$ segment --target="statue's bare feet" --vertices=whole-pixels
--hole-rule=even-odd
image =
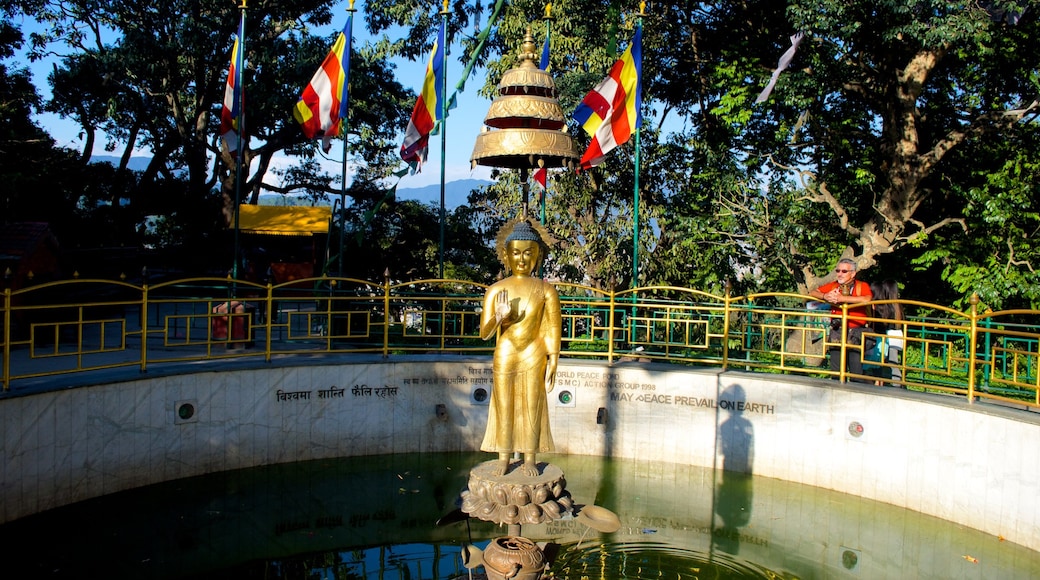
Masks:
[[[520,467],[520,470],[523,475],[530,477],[537,477],[540,473],[538,468],[537,463],[529,459],[525,459],[525,460]]]
[[[495,468],[493,472],[494,475],[501,476],[505,475],[508,470],[509,466],[509,461],[508,457],[504,458],[499,458],[496,463]]]

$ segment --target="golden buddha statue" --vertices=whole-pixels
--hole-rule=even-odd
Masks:
[[[499,234],[497,246],[500,260],[512,275],[490,286],[484,297],[479,335],[486,340],[499,333],[493,359],[493,383],[487,427],[480,449],[499,454],[495,472],[503,476],[509,471],[511,453],[523,453],[520,474],[533,477],[539,474],[536,454],[555,451],[549,424],[547,393],[554,389],[561,342],[561,311],[559,298],[555,287],[537,276],[548,247],[534,226],[525,219],[506,224]]]

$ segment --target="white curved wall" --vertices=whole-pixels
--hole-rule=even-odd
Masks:
[[[603,455],[722,468],[837,490],[941,517],[1040,551],[1040,455],[1036,451],[1040,425],[1034,413],[873,386],[846,386],[830,381],[628,362],[610,366],[591,361],[563,360],[557,388],[550,396],[553,435],[560,454]],[[466,451],[478,448],[485,426],[487,407],[473,400],[472,390],[490,385],[490,359],[454,357],[354,357],[294,367],[265,366],[158,376],[0,399],[0,522],[105,494],[177,478],[274,463],[365,454]],[[574,394],[569,406],[557,402],[563,389]],[[187,403],[196,410],[186,419],[177,412]]]

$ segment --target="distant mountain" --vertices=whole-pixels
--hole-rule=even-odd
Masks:
[[[151,157],[131,157],[128,163],[128,169],[136,171],[142,171],[146,170],[151,160]],[[90,162],[97,163],[108,163],[116,167],[118,167],[120,163],[120,157],[114,156],[105,156],[93,155]]]
[[[491,181],[476,179],[462,179],[445,183],[445,208],[453,209],[466,202],[471,191],[483,186],[490,185]],[[440,200],[440,183],[415,188],[397,188],[397,200],[414,200],[424,203],[430,203],[439,206]],[[261,194],[261,204],[268,205],[294,205],[292,198],[280,195]],[[129,169],[139,171],[146,170],[151,157],[131,157],[128,164]],[[91,161],[95,163],[108,163],[117,167],[121,158],[114,156],[94,155]],[[310,205],[309,200],[305,205]]]
[[[468,196],[473,189],[492,184],[490,181],[475,179],[465,179],[445,183],[445,208],[453,209],[467,202]],[[418,201],[425,204],[432,204],[439,207],[440,199],[440,184],[434,184],[418,188],[398,188],[396,197],[397,201]],[[312,206],[312,201],[306,198],[292,195],[272,194],[268,193],[260,196],[259,201],[260,205],[284,206],[301,205]],[[318,206],[328,206],[333,204],[331,200],[323,203],[319,201]]]
[[[445,207],[452,209],[466,203],[469,195],[472,190],[491,184],[490,181],[475,179],[463,179],[445,183]],[[398,188],[397,193],[397,200],[415,200],[424,203],[430,203],[440,206],[440,183],[417,188]]]

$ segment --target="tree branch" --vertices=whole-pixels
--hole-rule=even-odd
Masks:
[[[815,174],[809,170],[798,169],[780,164],[769,154],[768,161],[778,168],[796,173],[806,194],[802,199],[817,203],[822,203],[830,207],[838,219],[840,228],[851,235],[857,237],[861,235],[862,229],[851,224],[849,215],[843,206],[829,190],[825,181],[815,185]]]
[[[944,157],[947,152],[971,137],[983,135],[995,129],[1009,126],[1021,121],[1030,115],[1037,115],[1040,111],[1040,101],[1035,100],[1028,105],[1022,108],[1012,110],[987,112],[975,118],[966,129],[950,131],[944,138],[939,140],[931,149],[920,156],[919,171],[927,172]]]
[[[1014,258],[1014,248],[1010,240],[1005,240],[1009,251],[1009,255],[1005,270],[1005,274],[1009,273],[1012,266],[1026,266],[1032,274],[1036,272],[1028,260],[1016,261]]]
[[[915,225],[920,229],[911,235],[897,238],[897,240],[900,246],[912,243],[916,240],[950,224],[959,224],[964,232],[968,233],[968,228],[963,218],[947,218],[926,227],[924,223],[914,219],[908,219],[909,223]]]

